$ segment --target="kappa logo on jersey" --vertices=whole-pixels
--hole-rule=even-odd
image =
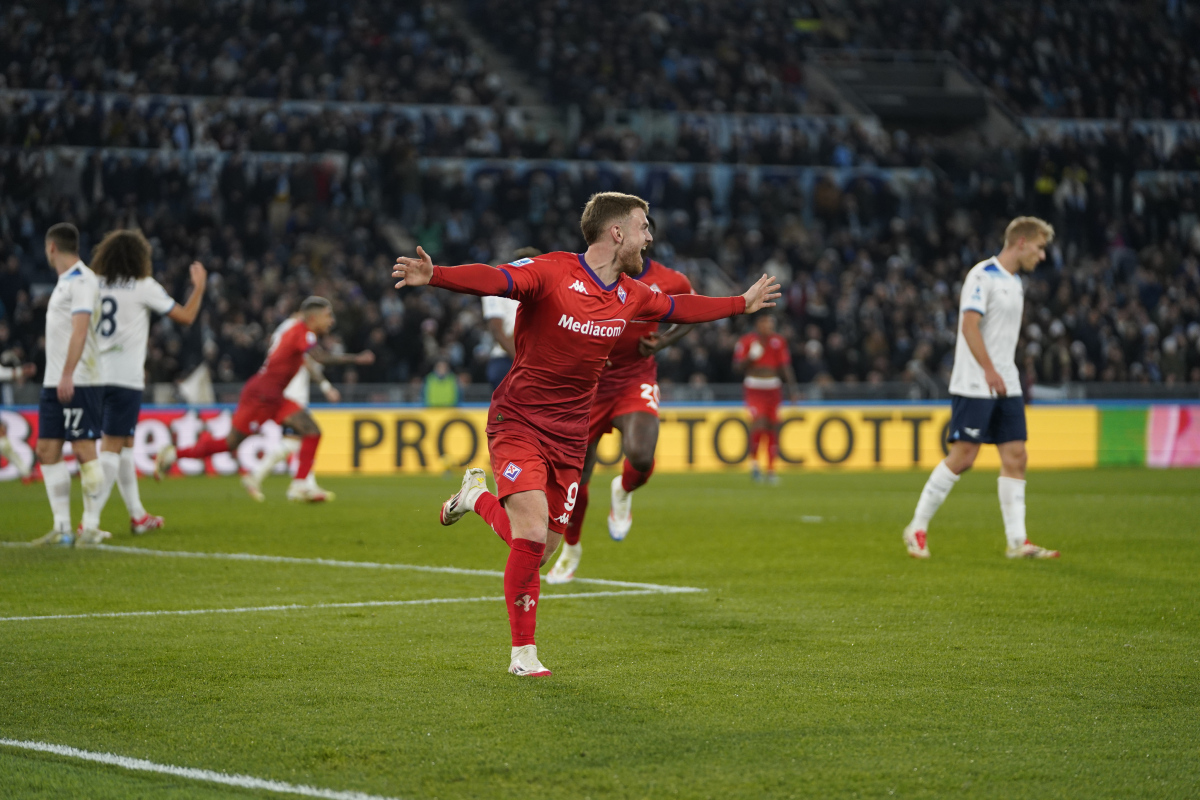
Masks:
[[[588,293],[584,284],[579,280],[577,280],[570,284],[569,288],[580,293],[587,295]]]
[[[524,611],[528,612],[536,606],[536,602],[530,595],[525,594],[515,600],[513,604],[519,607]]]
[[[510,461],[505,468],[503,472],[504,477],[505,477],[511,481],[515,481],[522,471],[522,469],[514,463]]]
[[[964,427],[965,433],[972,438],[980,439],[980,434],[981,432],[979,428],[974,428]]]
[[[561,524],[565,525],[569,523],[571,517],[570,513],[564,513],[554,518],[554,519]]]
[[[627,297],[627,293],[623,287],[618,287],[617,294],[618,298],[623,305],[626,301]]]
[[[533,263],[533,260],[530,258],[524,258],[513,262],[510,262],[509,266],[518,267]]]
[[[595,322],[590,320],[580,321],[564,313],[559,321],[559,326],[586,336],[593,336],[603,338],[617,338],[624,332],[626,320],[610,320]]]

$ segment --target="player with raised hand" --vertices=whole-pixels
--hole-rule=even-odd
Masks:
[[[631,277],[643,270],[643,252],[653,241],[647,218],[648,204],[637,196],[605,191],[592,196],[581,214],[581,228],[588,247],[585,253],[554,252],[496,267],[480,264],[437,268],[421,247],[416,258],[398,257],[393,274],[397,287],[430,285],[468,294],[509,296],[520,301],[515,331],[516,355],[511,371],[493,394],[487,425],[490,456],[499,494],[490,494],[482,469],[468,469],[459,492],[443,504],[440,521],[450,525],[475,510],[510,547],[504,582],[512,639],[509,672],[521,676],[542,676],[551,674],[538,660],[534,636],[540,585],[539,567],[556,548],[575,507],[588,439],[588,417],[598,378],[614,346],[632,319],[687,323],[704,322],[758,310],[779,298],[778,284],[765,275],[742,296],[722,298],[657,293]]]
[[[1045,257],[1045,249],[1055,234],[1052,226],[1037,217],[1019,217],[1011,221],[1005,232],[1004,246],[999,254],[974,266],[965,279],[961,292],[958,335],[950,385],[952,413],[949,429],[950,450],[946,458],[936,466],[923,488],[912,520],[903,533],[903,540],[910,556],[929,559],[926,528],[962,474],[973,465],[982,444],[996,444],[1001,462],[998,493],[1007,542],[1007,558],[1057,558],[1060,553],[1029,543],[1026,534],[1025,512],[1026,428],[1024,404],[1015,357],[1023,316],[1024,294],[1020,271],[1032,271]]]
[[[601,437],[615,428],[620,431],[624,456],[622,474],[614,477],[610,485],[609,534],[616,541],[624,540],[632,526],[632,493],[648,481],[654,469],[654,457],[659,433],[657,363],[654,354],[682,339],[695,326],[688,324],[676,324],[661,332],[656,321],[633,320],[617,341],[609,357],[609,363],[601,374],[589,416],[588,448],[575,508],[563,537],[563,545],[558,560],[546,576],[547,583],[560,584],[573,580],[582,556],[581,534],[589,499],[589,485],[597,459],[597,446]],[[694,293],[687,277],[646,256],[640,273],[632,277],[656,291],[671,295]]]
[[[79,258],[79,231],[70,223],[57,223],[47,230],[44,247],[47,261],[59,276],[47,306],[45,343],[46,363],[39,403],[39,430],[36,450],[53,516],[53,530],[33,541],[33,545],[99,544],[110,535],[98,529],[99,512],[96,506],[103,483],[103,470],[97,456],[95,440],[100,436],[103,384],[95,324],[100,314],[99,284],[96,275]],[[71,531],[71,475],[63,456],[64,443],[70,441],[80,469],[85,521],[93,525],[83,525],[77,535]]]
[[[181,449],[170,443],[156,455],[155,478],[160,481],[180,457],[202,459],[217,453],[234,451],[240,443],[268,419],[290,427],[302,436],[296,480],[305,482],[313,466],[321,435],[319,427],[308,412],[284,396],[284,391],[304,362],[304,355],[317,344],[318,338],[331,330],[335,321],[331,303],[326,298],[314,296],[303,301],[300,308],[300,323],[286,332],[269,352],[262,368],[244,385],[232,419],[232,429],[224,439],[214,439],[207,430],[202,433],[195,445]],[[293,499],[308,502],[323,502],[332,498],[329,492],[306,490]],[[245,475],[243,485],[252,476]]]
[[[763,473],[759,464],[759,453],[763,438],[767,443],[767,460],[766,481],[773,486],[779,484],[774,465],[778,455],[779,408],[782,402],[782,386],[785,378],[793,401],[799,400],[799,392],[791,361],[790,351],[786,340],[776,332],[774,315],[763,313],[755,319],[755,331],[743,335],[736,344],[734,352],[734,369],[744,373],[744,399],[750,417],[749,446],[752,476],[755,481],[762,479]]]
[[[283,391],[284,398],[307,412],[311,395],[310,380],[316,380],[323,395],[329,403],[338,403],[341,398],[340,392],[324,377],[324,365],[371,365],[376,358],[370,350],[355,354],[335,354],[323,349],[319,342],[304,356],[304,363]],[[243,485],[254,499],[260,502],[266,500],[261,486],[275,466],[299,452],[302,442],[301,436],[294,429],[287,428],[278,447],[266,454],[257,468],[243,479]],[[334,499],[334,494],[316,485],[315,470],[310,470],[306,481],[294,479],[287,491],[287,499],[294,501],[305,501],[310,497],[324,495],[327,501]],[[296,325],[300,324],[302,313],[296,312],[281,323],[273,333],[269,349],[274,349],[282,337]]]
[[[29,483],[32,479],[32,465],[24,461],[17,453],[8,437],[8,431],[4,422],[0,419],[0,455],[16,467],[19,477],[23,483]],[[37,369],[36,364],[28,363],[12,366],[0,365],[0,383],[7,382],[15,382],[20,383],[36,374]]]
[[[116,482],[129,515],[131,533],[140,534],[163,528],[163,517],[148,514],[141,501],[133,452],[134,435],[139,417],[145,385],[145,366],[151,314],[164,315],[180,325],[191,325],[199,314],[207,279],[207,272],[202,264],[194,261],[189,267],[192,289],[184,306],[177,304],[158,281],[152,277],[152,247],[139,230],[113,230],[104,237],[93,252],[92,267],[100,281],[101,312],[96,328],[105,383],[101,426],[102,436],[99,459],[105,472],[96,521]]]

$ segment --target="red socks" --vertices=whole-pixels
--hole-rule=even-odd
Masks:
[[[505,596],[512,635],[512,646],[516,647],[535,644],[534,636],[536,625],[536,608],[540,593],[539,568],[546,544],[514,537],[511,541],[511,548],[504,575]]]
[[[750,432],[749,439],[749,458],[753,461],[757,461],[761,442],[764,432],[758,428]]]
[[[644,472],[635,469],[629,459],[625,459],[623,467],[622,482],[622,486],[626,492],[631,492],[643,485],[647,482],[653,473],[655,463],[653,459],[649,469]]]
[[[302,438],[298,458],[298,467],[296,475],[296,480],[304,480],[308,477],[313,465],[320,440],[320,434],[306,436]]]
[[[778,453],[778,433],[773,429],[766,431],[768,457],[768,470],[773,471],[775,467],[775,463]]]
[[[587,483],[580,487],[577,495],[576,504],[564,536],[565,543],[569,545],[575,545],[579,543],[589,496]]]
[[[177,458],[183,458],[202,459],[217,453],[228,452],[230,448],[227,439],[216,440],[206,431],[202,431],[195,445],[190,447],[177,449]]]
[[[513,540],[510,521],[507,513],[496,496],[488,492],[483,492],[475,501],[474,510],[498,535],[507,544],[512,546]]]

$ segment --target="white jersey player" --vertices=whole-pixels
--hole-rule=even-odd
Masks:
[[[978,264],[968,273],[961,292],[956,353],[950,384],[952,400],[949,455],[935,467],[922,492],[913,518],[902,535],[910,556],[928,559],[927,526],[961,474],[972,466],[982,444],[996,444],[1001,460],[998,494],[1004,523],[1008,558],[1057,558],[1059,553],[1033,544],[1026,539],[1025,510],[1026,426],[1024,404],[1015,357],[1025,301],[1020,271],[1032,271],[1045,257],[1045,249],[1055,234],[1049,223],[1034,217],[1017,217],[1006,228],[1004,248],[998,255]]]
[[[26,462],[16,451],[8,437],[8,431],[4,422],[0,419],[0,455],[15,467],[18,475],[23,482],[29,482],[32,478],[31,464]],[[0,365],[0,383],[7,382],[22,382],[36,373],[36,365],[31,363],[17,366]]]
[[[38,456],[54,521],[52,531],[34,541],[35,545],[99,544],[107,536],[100,530],[98,501],[103,481],[103,470],[97,458],[95,439],[99,438],[103,384],[94,324],[99,315],[100,302],[96,275],[78,258],[79,231],[68,223],[57,223],[46,232],[45,247],[46,260],[59,276],[47,306],[45,339],[46,365],[39,406]],[[84,507],[83,522],[78,537],[72,532],[70,503],[71,479],[68,466],[63,460],[63,448],[66,441],[72,442],[72,449],[80,468]]]
[[[190,325],[198,315],[206,283],[206,270],[198,261],[191,264],[190,271],[193,287],[185,305],[179,306],[151,275],[151,246],[139,230],[115,230],[106,235],[93,253],[93,267],[100,279],[100,316],[95,326],[100,348],[100,361],[105,383],[102,405],[100,460],[104,470],[104,484],[100,494],[101,509],[116,482],[129,513],[131,533],[140,534],[163,527],[163,518],[148,514],[141,502],[132,448],[145,386],[145,366],[151,314],[165,315],[180,325]]]
[[[333,354],[315,347],[307,353],[303,365],[285,388],[284,397],[306,411],[310,403],[311,379],[315,377],[327,402],[335,403],[340,400],[340,393],[324,376],[323,365],[344,364],[368,365],[374,362],[374,353],[367,351],[352,355]],[[301,439],[293,430],[286,429],[278,447],[266,454],[256,469],[250,474],[243,477],[243,485],[251,496],[260,502],[266,499],[261,485],[279,463],[300,452]],[[310,471],[306,479],[293,481],[287,492],[288,500],[300,501],[314,495],[323,495],[330,500],[335,495],[320,488],[315,480],[315,471]],[[273,350],[285,333],[301,320],[298,312],[283,321],[272,334],[268,350]]]

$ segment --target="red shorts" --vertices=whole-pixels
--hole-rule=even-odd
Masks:
[[[778,411],[783,399],[782,388],[762,389],[744,387],[744,394],[745,402],[752,422],[757,421],[764,418],[773,425],[777,424],[779,419]]]
[[[612,420],[626,414],[640,412],[654,414],[657,418],[660,399],[658,383],[634,381],[626,385],[623,389],[605,397],[598,394],[591,407],[589,421],[589,444],[597,441],[604,435],[613,430]]]
[[[250,395],[243,390],[232,418],[232,427],[244,435],[249,435],[257,431],[263,422],[270,420],[282,425],[285,419],[303,408],[294,402],[285,398],[265,399],[255,395]]]
[[[583,456],[569,457],[556,449],[546,446],[534,432],[524,426],[507,421],[501,432],[489,432],[488,437],[490,458],[499,498],[526,491],[543,491],[547,500],[550,530],[560,533],[565,533],[577,500],[583,465]]]

